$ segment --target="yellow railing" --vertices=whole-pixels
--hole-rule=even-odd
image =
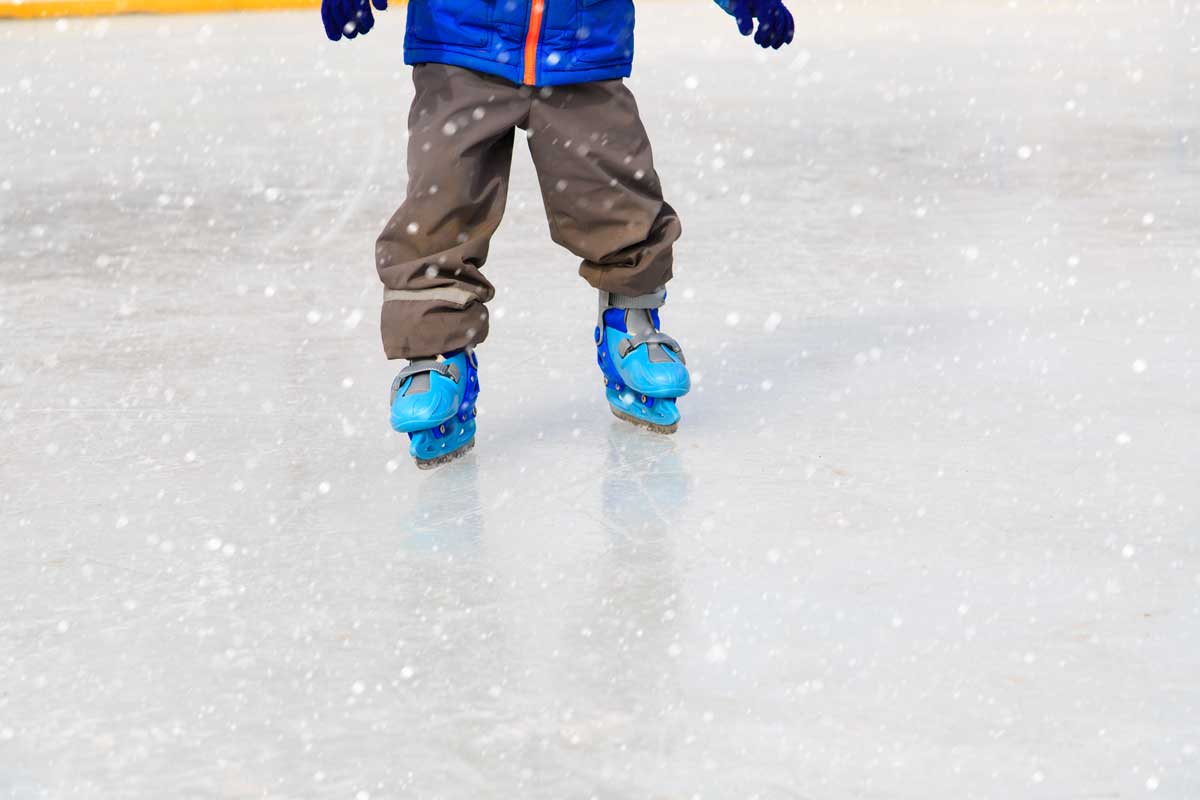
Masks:
[[[313,8],[320,6],[320,0],[27,0],[21,3],[10,0],[0,0],[0,18],[31,18],[108,15],[138,13],[168,14],[218,12],[225,11]]]

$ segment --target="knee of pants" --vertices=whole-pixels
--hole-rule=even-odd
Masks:
[[[677,217],[671,212],[648,220],[626,221],[615,220],[589,224],[581,220],[572,220],[564,226],[560,221],[556,226],[556,240],[585,260],[601,264],[617,266],[621,265],[634,266],[647,258],[669,249],[680,236],[682,230]]]

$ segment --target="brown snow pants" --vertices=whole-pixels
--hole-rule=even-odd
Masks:
[[[645,295],[661,289],[672,276],[672,246],[682,231],[676,212],[664,202],[650,147],[633,95],[620,80],[541,88],[515,85],[505,80],[454,66],[424,63],[413,68],[416,93],[409,116],[408,195],[376,242],[377,269],[385,288],[381,323],[383,343],[388,358],[431,356],[482,342],[489,332],[485,304],[495,292],[481,270],[504,211],[516,128],[526,129],[553,240],[583,259],[579,272],[594,288],[623,295]]]

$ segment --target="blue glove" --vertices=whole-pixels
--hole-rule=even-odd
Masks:
[[[358,35],[366,35],[374,25],[374,19],[371,8],[372,2],[377,10],[384,11],[387,7],[387,0],[322,0],[321,13],[327,35],[330,40],[337,41],[344,35],[349,40]]]
[[[735,17],[741,34],[747,36],[754,32],[754,20],[758,19],[758,28],[753,39],[763,48],[779,49],[782,45],[792,42],[794,35],[794,19],[781,0],[716,0],[726,11]]]

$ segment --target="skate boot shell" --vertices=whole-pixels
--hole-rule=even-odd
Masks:
[[[428,469],[450,461],[464,454],[473,447],[476,430],[476,403],[479,393],[478,360],[470,348],[447,354],[437,359],[414,361],[397,376],[392,384],[390,418],[393,429],[410,437],[409,451],[419,468]]]
[[[660,433],[670,434],[676,432],[680,417],[675,401],[690,390],[690,379],[681,347],[674,339],[661,332],[658,309],[666,293],[631,298],[601,292],[601,311],[595,333],[597,360],[603,375],[607,398],[614,415],[624,420]]]

